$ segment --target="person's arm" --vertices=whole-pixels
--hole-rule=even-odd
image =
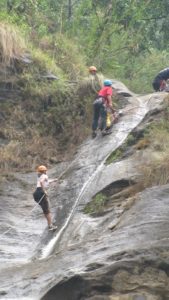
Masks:
[[[112,100],[112,97],[117,95],[117,91],[116,90],[111,88],[111,90],[109,90],[109,94],[107,95],[108,105],[108,106],[112,111],[113,113],[115,110],[114,105],[115,105]]]
[[[112,96],[111,95],[107,95],[108,105],[108,107],[112,108],[113,104],[112,106]]]
[[[45,187],[45,179],[41,179],[43,180],[40,180],[40,184],[42,189],[45,194],[47,194]]]
[[[47,175],[43,175],[42,177],[41,175],[40,184],[42,189],[45,194],[47,194],[46,188],[48,187],[49,183],[48,176]]]
[[[160,83],[160,91],[164,91],[166,87],[166,80],[162,80]]]
[[[55,182],[59,181],[58,180],[58,178],[53,178],[55,179],[51,179],[47,182],[49,182],[49,184]]]

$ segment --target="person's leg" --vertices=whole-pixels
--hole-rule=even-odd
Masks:
[[[102,104],[100,109],[101,123],[101,127],[100,128],[102,131],[106,129],[106,123],[107,115],[107,111],[104,105]]]
[[[44,214],[44,215],[47,220],[48,226],[49,228],[52,224],[52,216],[50,212],[46,214]]]
[[[93,107],[93,117],[92,128],[93,132],[95,132],[98,126],[98,122],[100,113],[100,104],[98,102],[94,102]]]
[[[47,221],[48,227],[48,229],[52,231],[52,230],[56,230],[57,228],[57,226],[55,225],[53,225],[52,221],[52,217],[49,207],[49,202],[45,194],[45,199],[43,200],[41,205],[44,213],[44,215]]]
[[[52,216],[49,208],[49,204],[46,194],[40,203],[41,208],[42,207],[43,212],[48,224],[48,226],[49,228],[52,224]]]

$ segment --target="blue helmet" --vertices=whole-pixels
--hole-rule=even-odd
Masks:
[[[104,86],[111,86],[112,85],[112,81],[108,79],[107,79],[105,80],[104,81]]]

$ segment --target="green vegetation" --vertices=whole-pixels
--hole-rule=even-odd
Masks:
[[[169,111],[167,108],[161,115],[160,119],[154,122],[147,129],[145,136],[149,141],[149,145],[151,153],[148,164],[143,166],[140,166],[140,171],[142,175],[142,180],[144,187],[147,187],[157,185],[161,185],[169,183]],[[168,96],[166,100],[168,103]]]
[[[112,163],[122,157],[129,146],[134,146],[134,150],[142,150],[148,147],[147,157],[148,159],[145,165],[140,164],[139,170],[141,181],[138,188],[138,191],[143,189],[143,188],[152,186],[156,185],[160,185],[169,183],[169,122],[169,113],[168,104],[169,98],[167,95],[166,100],[166,109],[160,113],[159,118],[155,119],[145,128],[144,132],[144,136],[139,140],[135,140],[134,135],[133,137],[132,132],[128,137],[125,143],[118,149],[111,154],[108,158],[106,162],[108,164]]]
[[[22,56],[24,52],[25,48],[25,43],[16,27],[0,22],[0,62],[2,66],[6,67],[11,65],[15,57],[16,58],[17,57],[18,58]]]
[[[121,147],[112,152],[110,156],[107,158],[106,163],[106,164],[110,164],[115,161],[121,158],[123,153],[123,149]]]
[[[153,78],[160,69],[166,66],[166,61],[168,61],[168,40],[169,4],[167,0],[157,1],[141,1],[131,0],[110,1],[110,0],[97,1],[87,0],[83,1],[63,0],[57,2],[53,0],[45,1],[47,0],[26,0],[2,0],[1,7],[0,19],[19,26],[31,42],[45,51],[51,51],[54,58],[68,76],[73,77],[77,77],[77,73],[83,75],[84,65],[95,64],[106,75],[119,79],[127,84],[128,87],[137,92],[146,92],[152,90],[151,83]],[[72,56],[76,47],[81,54],[80,62],[74,61],[74,55]]]
[[[96,0],[73,1],[37,0],[2,0],[0,16],[0,63],[1,67],[0,82],[0,88],[4,89],[8,87],[12,95],[9,100],[1,100],[0,107],[4,114],[0,120],[1,124],[0,137],[2,141],[0,165],[2,171],[22,169],[30,170],[35,167],[39,162],[48,163],[54,159],[58,160],[66,158],[74,152],[76,146],[88,135],[91,124],[91,103],[95,94],[90,87],[91,83],[86,80],[89,65],[96,65],[99,70],[106,77],[115,78],[122,81],[134,92],[143,93],[152,91],[151,82],[158,71],[165,67],[169,57],[168,50],[168,35],[169,5],[167,0],[157,1],[144,1],[128,0],[124,1]],[[112,160],[117,159],[121,154],[121,148],[113,155]],[[56,76],[57,80],[51,80],[44,77],[49,74]],[[24,57],[30,59],[31,63],[24,63]]]
[[[1,86],[6,89],[8,84],[12,99],[5,99],[1,101],[0,106],[4,116],[1,120],[1,129],[0,136],[3,143],[0,149],[0,162],[1,172],[6,172],[10,170],[16,170],[20,169],[29,170],[36,167],[36,165],[42,162],[48,164],[54,159],[55,161],[69,157],[75,150],[75,145],[81,142],[87,134],[86,128],[81,125],[91,121],[83,119],[83,113],[87,108],[87,101],[81,103],[78,94],[77,87],[72,80],[76,80],[85,69],[84,64],[79,67],[79,72],[74,72],[80,63],[80,55],[75,46],[73,52],[67,45],[67,51],[71,54],[71,58],[65,55],[65,66],[70,66],[70,72],[66,71],[57,64],[54,56],[52,56],[52,51],[45,51],[37,48],[29,42],[29,52],[28,59],[31,60],[27,63],[21,60],[25,57],[24,39],[16,28],[10,25],[2,24],[0,32],[1,43],[0,46],[0,61],[2,73],[0,76]],[[59,45],[57,51],[57,61],[62,55],[62,50],[59,51]],[[50,74],[56,76],[56,80],[44,78]],[[64,43],[60,43],[61,50]],[[67,154],[67,147],[70,148]],[[65,39],[61,37],[62,42]]]
[[[92,200],[92,201],[87,204],[84,209],[84,212],[90,214],[98,214],[102,212],[108,199],[104,194],[100,193],[96,195]]]
[[[132,133],[130,133],[127,138],[123,145],[122,146],[118,148],[110,154],[106,161],[106,164],[110,164],[121,158],[122,158],[123,155],[129,146],[133,145],[135,143],[135,139]]]
[[[131,132],[123,146],[112,153],[107,160],[107,165],[114,162],[122,157],[127,147],[133,146],[135,150],[142,150],[146,151],[145,158],[146,156],[146,162],[138,164],[139,182],[126,188],[126,187],[119,192],[111,194],[108,198],[101,192],[96,195],[84,208],[84,212],[96,216],[103,213],[107,207],[113,205],[117,200],[121,201],[131,198],[146,188],[158,185],[163,185],[169,183],[169,110],[167,107],[164,112],[163,110],[156,119],[155,119],[145,128],[144,135],[140,140],[136,140]],[[169,97],[166,97],[166,105],[168,106]]]

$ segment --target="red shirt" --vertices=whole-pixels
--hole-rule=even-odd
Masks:
[[[108,103],[107,95],[108,97],[108,95],[112,96],[113,94],[113,90],[111,86],[105,86],[98,92],[98,96],[100,96],[104,98],[106,103],[107,105]]]

